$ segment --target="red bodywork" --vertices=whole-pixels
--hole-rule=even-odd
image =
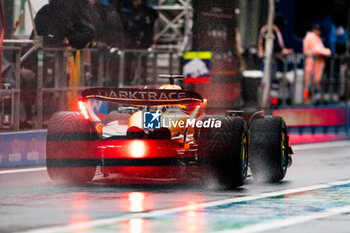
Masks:
[[[194,163],[198,160],[197,148],[184,148],[184,144],[172,140],[166,139],[118,139],[116,140],[107,140],[99,141],[96,150],[96,156],[102,156],[104,173],[118,173],[126,183],[179,183],[198,182],[198,177],[194,175],[204,170],[208,170],[202,165]],[[190,161],[193,161],[192,166]]]
[[[116,173],[119,175],[118,180],[127,183],[179,183],[198,182],[198,178],[195,174],[199,174],[200,171],[207,170],[206,166],[198,163],[199,160],[196,146],[195,144],[185,143],[170,139],[135,139],[124,136],[108,139],[88,142],[89,147],[94,147],[93,159],[102,161],[102,171],[105,177]],[[199,94],[181,90],[160,90],[97,88],[94,88],[83,91],[82,95],[83,99],[78,102],[79,112],[96,127],[98,134],[101,134],[101,120],[96,116],[87,102],[89,98],[115,102],[134,104],[138,104],[139,99],[149,95],[153,97],[157,95],[162,96],[176,97],[175,99],[165,100],[143,99],[142,104],[148,106],[166,104],[177,104],[184,103],[201,107],[203,100]],[[196,110],[198,116],[201,111]],[[125,94],[130,96],[124,99]],[[136,96],[136,99],[129,99]],[[203,180],[201,176],[199,180]],[[80,154],[77,159],[81,156]]]

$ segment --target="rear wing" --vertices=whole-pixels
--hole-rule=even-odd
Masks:
[[[83,99],[92,99],[110,102],[128,105],[141,106],[162,106],[167,105],[190,104],[199,104],[203,102],[202,96],[197,93],[189,91],[181,90],[154,89],[146,89],[124,88],[90,88],[84,90],[81,94]]]

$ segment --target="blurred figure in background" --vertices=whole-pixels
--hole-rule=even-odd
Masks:
[[[274,20],[273,30],[274,38],[274,47],[273,52],[276,58],[277,66],[278,71],[283,63],[282,59],[284,55],[293,53],[293,50],[291,49],[286,48],[284,42],[283,37],[281,31],[282,27],[287,23],[283,16],[278,14],[277,14]],[[268,25],[264,25],[261,29],[259,34],[258,41],[258,53],[259,57],[264,57],[265,49],[265,37],[267,33],[268,29]]]
[[[68,42],[70,46],[77,49],[81,49],[87,46],[91,42],[95,35],[94,32],[94,28],[91,21],[91,9],[88,0],[72,0],[68,1],[62,0],[50,0],[48,4],[42,7],[38,12],[34,20],[35,22],[37,32],[39,36],[43,36],[45,47],[59,47],[63,46],[65,42]],[[34,35],[32,32],[32,38]]]
[[[316,23],[320,26],[321,34],[321,38],[325,47],[330,49],[331,50],[331,54],[336,54],[336,50],[335,46],[336,42],[336,27],[330,15],[329,14],[325,14],[315,20]]]
[[[37,13],[34,19],[35,27],[37,35],[43,37],[43,44],[45,48],[49,47],[60,48],[70,46],[77,49],[81,49],[89,45],[94,37],[94,28],[91,22],[91,9],[88,0],[50,0],[48,4],[42,7]],[[21,128],[32,128],[32,119],[36,111],[36,93],[38,77],[36,73],[38,64],[37,53],[32,53],[32,55],[22,63],[22,79],[21,88],[23,89],[21,93],[21,101],[24,106],[25,118],[21,123]],[[59,52],[55,51],[45,51],[43,73],[44,83],[44,87],[53,87],[54,83],[54,72],[60,72],[54,69],[54,59],[57,58]],[[45,94],[43,109],[49,114],[53,112],[57,106],[53,103],[52,94]],[[35,35],[35,31],[33,31],[31,37],[33,39]],[[63,59],[63,52],[61,51],[61,59]],[[64,69],[61,66],[60,70]]]
[[[334,76],[335,84],[333,89],[334,93],[333,95],[333,99],[337,100],[337,96],[338,94],[340,99],[345,100],[346,98],[346,84],[345,86],[346,81],[347,63],[345,57],[345,55],[347,51],[347,44],[349,37],[349,32],[347,28],[345,26],[343,22],[339,22],[335,24],[337,24],[336,33],[336,42],[335,46],[336,50],[336,54],[340,57],[335,57],[335,63]]]
[[[123,10],[123,16],[126,35],[126,45],[125,43],[127,49],[139,49],[143,50],[148,49],[154,44],[154,26],[155,22],[158,17],[158,14],[156,10],[154,10],[152,6],[144,1],[140,0],[130,0],[129,5],[126,5]],[[146,85],[147,81],[147,63],[148,53],[141,54],[135,53],[127,53],[125,59],[126,57],[125,70],[125,84],[130,85],[134,79],[135,73],[138,57],[140,57],[141,67],[140,76],[141,74],[141,83]]]
[[[322,77],[325,64],[324,56],[331,56],[331,50],[325,47],[322,41],[321,36],[321,28],[319,24],[312,24],[310,31],[308,31],[303,41],[303,52],[306,57],[305,62],[305,83],[304,96],[305,104],[308,104],[310,101],[310,88],[313,84],[317,92],[320,88],[320,82]],[[312,84],[310,79],[313,80]]]
[[[346,45],[348,41],[349,37],[349,32],[347,28],[346,28],[342,23],[338,25],[336,29],[336,54],[345,54],[346,52]]]
[[[280,86],[280,80],[282,77],[282,72],[284,72],[284,57],[289,54],[293,53],[293,50],[286,48],[284,42],[281,30],[287,22],[283,16],[279,14],[275,15],[273,28],[274,40],[273,53],[274,57],[272,70],[271,85],[271,103],[273,107],[277,107],[281,103]],[[261,29],[259,34],[258,41],[258,55],[260,59],[262,70],[264,70],[265,43],[266,39],[265,38],[268,31],[268,25],[264,25]],[[288,85],[288,92],[290,88]]]
[[[95,30],[95,41],[102,43],[110,47],[117,48],[124,48],[124,40],[123,27],[122,20],[117,9],[111,4],[109,0],[98,0],[92,3],[92,17]]]
[[[116,1],[102,0],[97,0],[89,3],[93,4],[92,5],[92,13],[93,23],[96,31],[93,46],[94,47],[98,48],[99,53],[103,53],[105,60],[104,69],[105,67],[105,76],[108,78],[107,83],[104,84],[107,86],[116,87],[118,84],[119,62],[118,49],[124,49],[124,30],[121,17],[120,16],[120,11],[116,7]],[[93,78],[92,83],[93,85],[97,85],[97,78],[103,78],[98,76],[98,57],[96,53],[92,53],[92,74]]]

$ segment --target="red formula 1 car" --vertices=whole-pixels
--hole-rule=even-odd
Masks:
[[[113,174],[118,174],[116,179],[123,179],[130,183],[173,183],[204,182],[214,177],[222,184],[228,187],[242,186],[247,175],[249,165],[254,176],[269,181],[278,181],[284,178],[287,168],[291,163],[291,149],[289,145],[286,125],[282,118],[273,116],[256,116],[251,121],[248,128],[246,121],[239,116],[208,116],[204,114],[206,102],[198,93],[183,90],[178,86],[174,85],[173,76],[169,76],[172,84],[162,86],[160,89],[107,88],[92,88],[84,90],[78,103],[79,111],[75,112],[56,112],[49,121],[47,140],[47,170],[51,179],[69,182],[88,182],[93,179],[97,167],[101,167],[102,174],[107,177]],[[101,119],[95,114],[88,102],[89,98],[108,102],[109,113],[105,118]]]

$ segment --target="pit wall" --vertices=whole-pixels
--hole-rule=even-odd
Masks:
[[[283,109],[273,111],[273,115],[280,116],[284,118],[288,127],[288,131],[290,138],[291,145],[309,143],[333,141],[350,139],[350,107],[344,106],[339,106],[341,107],[313,108]],[[47,131],[45,130],[38,130],[36,131],[30,131],[3,133],[0,133],[0,168],[35,166],[40,166],[45,165],[46,137]]]
[[[37,166],[45,165],[46,138],[47,132],[46,130],[38,130],[34,131],[24,131],[20,132],[0,133],[0,168],[12,167],[16,167]]]
[[[350,133],[350,107],[346,106],[339,106],[335,107],[304,108],[292,109],[286,109],[276,110],[271,114],[283,117],[287,125],[291,144],[300,144],[321,142],[343,140],[349,139]]]

